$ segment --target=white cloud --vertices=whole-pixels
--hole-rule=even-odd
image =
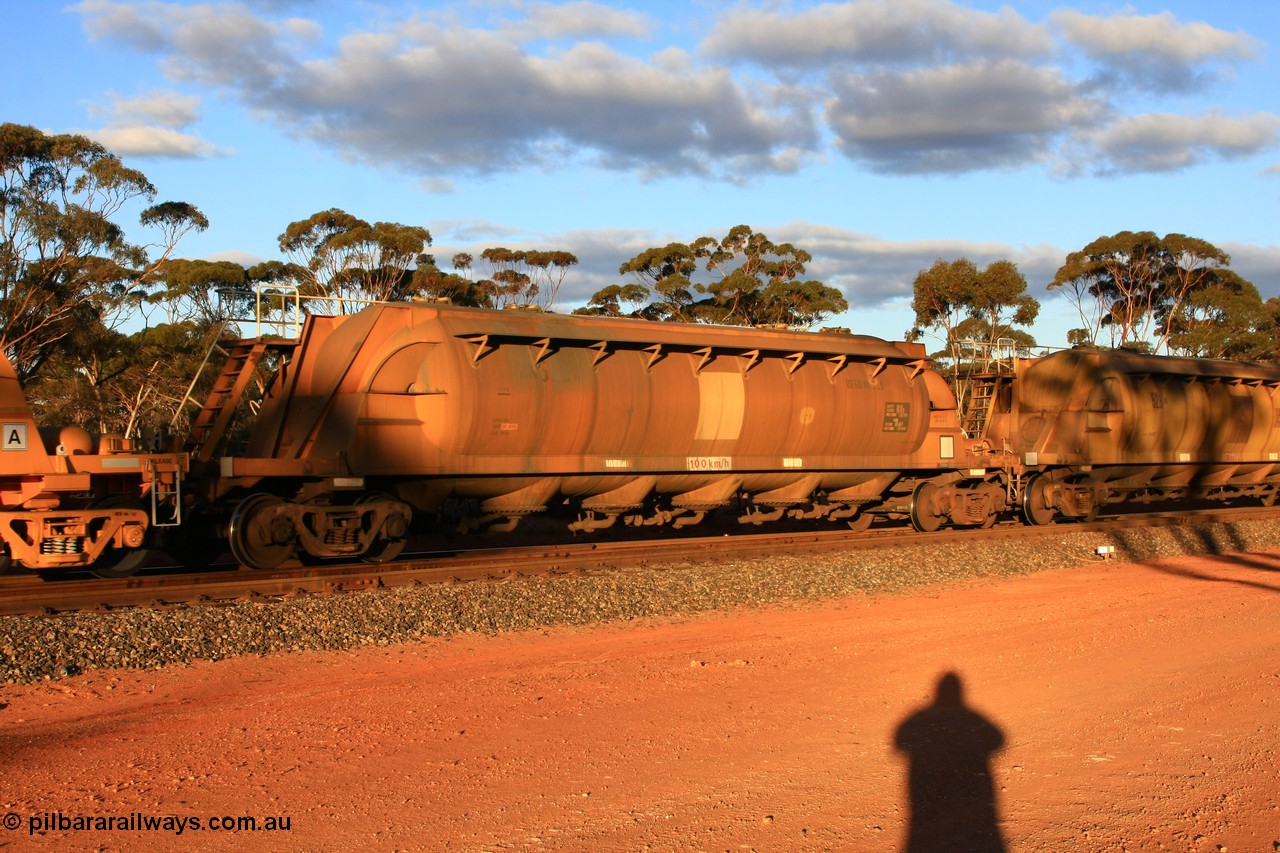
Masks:
[[[178,158],[197,158],[223,156],[228,152],[197,136],[161,127],[138,125],[110,125],[100,129],[78,131],[102,144],[113,153],[120,156],[140,156]]]
[[[1046,53],[1052,48],[1045,28],[1030,23],[1008,6],[991,13],[971,9],[946,0],[858,0],[846,3],[824,3],[792,14],[774,8],[754,9],[740,6],[729,10],[700,46],[707,55],[779,65],[825,65],[830,62],[889,63],[947,62],[972,58],[1023,58]]]
[[[89,106],[90,115],[106,115],[110,121],[123,124],[150,123],[166,128],[175,129],[184,128],[196,122],[199,116],[200,100],[198,96],[166,91],[154,91],[145,95],[131,98],[122,97],[114,93],[109,93],[110,107]]]
[[[318,22],[297,17],[278,20],[241,3],[197,4],[87,0],[76,7],[90,36],[156,54],[170,79],[226,93],[289,135],[307,138],[347,159],[414,173],[425,192],[451,193],[458,177],[587,164],[650,179],[683,174],[736,182],[795,172],[837,150],[875,172],[952,174],[1059,162],[1063,148],[1102,157],[1113,170],[1151,171],[1191,166],[1210,156],[1245,156],[1273,144],[1272,114],[1223,121],[1215,128],[1199,116],[1124,116],[1135,95],[1151,88],[1175,89],[1211,80],[1210,70],[1252,56],[1257,44],[1247,36],[1162,15],[1098,17],[1062,10],[1040,25],[1008,7],[989,13],[949,0],[856,0],[789,11],[780,6],[727,8],[694,55],[674,43],[643,57],[627,51],[640,38],[651,49],[658,19],[588,0],[560,4],[531,0],[433,8],[429,17],[380,18],[378,29],[337,33],[327,42]],[[181,104],[147,104],[141,97],[120,109],[119,126],[181,130]],[[1050,60],[1071,44],[1083,49],[1080,63],[1054,64]],[[153,147],[197,151],[191,142],[154,135]],[[485,26],[462,22],[464,13],[491,17]],[[290,6],[262,0],[260,9]]]
[[[110,106],[89,106],[90,115],[105,117],[106,127],[79,132],[94,139],[119,156],[142,156],[176,158],[201,158],[223,156],[231,153],[193,133],[182,132],[199,119],[200,98],[196,96],[159,90],[129,99],[110,92]]]
[[[295,18],[278,23],[267,21],[237,2],[188,6],[159,2],[131,3],[106,0],[88,0],[72,8],[81,13],[87,34],[93,39],[115,41],[163,55],[162,66],[171,78],[215,85],[233,85],[247,88],[270,86],[297,66],[296,46],[315,39],[319,25]]]
[[[1223,242],[1219,246],[1230,255],[1232,269],[1255,285],[1264,299],[1280,296],[1280,246],[1274,245],[1258,246],[1260,245]]]
[[[931,239],[907,241],[886,240],[878,235],[809,222],[791,222],[767,231],[773,239],[788,241],[812,253],[814,260],[806,269],[815,277],[843,290],[852,307],[877,308],[911,299],[915,276],[939,259],[950,261],[965,257],[982,266],[1001,259],[1013,260],[1027,278],[1035,296],[1042,297],[1044,284],[1050,281],[1065,257],[1066,252],[1051,246],[1018,247],[1008,243]]]
[[[1215,114],[1196,116],[1169,114],[1147,114],[1123,118],[1101,129],[1084,134],[1081,138],[1089,161],[1106,164],[1103,170],[1126,172],[1159,172],[1183,169],[1213,158],[1227,159],[1250,156],[1275,146],[1280,139],[1280,116],[1268,113],[1259,113],[1236,118]]]
[[[1105,17],[1089,15],[1070,9],[1059,9],[1050,14],[1050,19],[1067,41],[1082,48],[1092,57],[1105,65],[1108,73],[1119,75],[1130,83],[1154,90],[1187,90],[1204,84],[1211,76],[1205,68],[1211,64],[1252,59],[1261,47],[1259,41],[1244,33],[1230,33],[1201,22],[1181,23],[1170,11],[1148,16],[1120,14]]]
[[[751,93],[723,69],[679,69],[651,64],[598,43],[580,43],[549,56],[533,55],[489,32],[423,26],[394,42],[383,34],[344,38],[332,59],[313,61],[263,88],[242,91],[242,97],[318,142],[335,144],[352,157],[370,162],[394,161],[424,172],[449,171],[487,173],[530,166],[553,166],[579,158],[614,169],[664,174],[690,173],[731,177],[739,169],[790,168],[796,149],[812,149],[816,135],[813,116],[765,86]]]
[[[204,259],[212,262],[227,261],[236,263],[247,268],[269,260],[254,253],[234,249],[209,253]]]
[[[1041,69],[1010,60],[914,70],[907,73],[850,75],[834,83],[835,97],[828,105],[826,117],[846,155],[878,171],[904,173],[941,172],[1019,166],[1045,158],[1063,134],[1097,120],[1101,107],[1084,96],[1054,69]]]
[[[80,13],[86,33],[91,39],[109,39],[142,52],[159,53],[166,49],[168,42],[167,23],[164,17],[169,5],[161,3],[133,4],[108,0],[83,0],[83,2],[69,6],[67,10]]]
[[[519,230],[503,224],[486,220],[466,219],[440,219],[429,222],[429,229],[436,240],[447,239],[454,242],[469,243],[487,240],[499,240],[508,239],[522,235]]]
[[[509,34],[519,40],[579,38],[592,37],[647,37],[653,29],[653,23],[646,15],[598,3],[578,1],[559,4],[544,2],[518,2],[513,4],[514,9],[524,12],[523,19],[509,26]]]

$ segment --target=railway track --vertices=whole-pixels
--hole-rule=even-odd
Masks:
[[[754,533],[640,541],[587,541],[565,544],[412,553],[394,562],[382,564],[287,564],[273,571],[254,571],[228,563],[197,571],[159,565],[124,579],[101,579],[84,576],[43,577],[30,574],[0,576],[0,615],[43,614],[123,608],[209,605],[420,584],[498,580],[541,575],[598,572],[659,564],[675,564],[775,555],[869,549],[922,544],[950,545],[999,539],[1032,540],[1064,533],[1097,532],[1100,545],[1109,544],[1115,531],[1137,527],[1205,525],[1223,522],[1280,518],[1280,508],[1256,507],[1105,516],[1095,521],[1032,527],[1010,521],[985,530],[949,529],[923,534],[904,527],[873,529],[858,534],[841,529],[816,531]]]

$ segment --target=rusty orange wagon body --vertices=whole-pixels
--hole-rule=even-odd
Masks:
[[[882,505],[892,494],[908,500],[918,478],[934,478],[939,469],[981,467],[962,439],[954,396],[918,344],[888,343],[872,337],[579,317],[524,311],[499,312],[431,304],[385,304],[349,316],[308,318],[297,349],[265,400],[246,452],[221,459],[219,491],[250,491],[266,484],[297,483],[294,494],[254,495],[232,525],[233,545],[253,562],[270,563],[289,549],[272,547],[271,527],[311,530],[331,524],[317,517],[316,505],[334,506],[337,495],[356,494],[367,516],[379,505],[388,520],[467,501],[463,526],[513,527],[520,517],[567,505],[577,512],[570,528],[583,531],[622,522],[635,525],[697,523],[710,509],[740,505],[744,522],[790,517],[823,517],[859,523],[864,507]],[[358,522],[366,533],[382,519]]]

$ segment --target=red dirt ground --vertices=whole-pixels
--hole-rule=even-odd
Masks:
[[[0,848],[372,850],[832,850],[902,850],[911,831],[915,850],[1107,850],[1270,851],[1280,845],[1280,554],[1139,564],[1101,564],[955,587],[662,622],[455,639],[340,653],[293,653],[144,672],[100,672],[0,692],[0,815],[19,826],[0,830]],[[58,821],[150,817],[289,817],[289,831],[58,829]],[[55,825],[30,835],[33,817]]]

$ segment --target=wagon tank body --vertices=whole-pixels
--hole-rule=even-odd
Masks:
[[[759,518],[776,518],[784,511],[851,519],[865,505],[881,503],[899,481],[974,464],[962,440],[953,392],[928,365],[922,347],[867,337],[462,308],[444,305],[404,303],[376,305],[351,316],[308,318],[297,351],[267,395],[245,454],[222,459],[220,491],[243,493],[284,478],[303,484],[296,496],[278,495],[294,504],[346,489],[389,493],[419,511],[440,509],[448,500],[467,499],[479,506],[473,524],[505,524],[569,499],[582,511],[573,529],[605,528],[621,517],[631,524],[694,523],[708,510],[748,494]],[[240,515],[240,537],[268,525]],[[277,501],[269,512],[289,512]]]
[[[1003,406],[998,406],[987,434],[988,442],[1011,449],[1028,471],[1039,473],[1039,480],[1028,487],[1024,504],[1030,519],[1044,521],[1053,509],[1086,516],[1104,502],[1192,497],[1262,497],[1273,501],[1280,478],[1280,366],[1161,356],[1080,348],[1019,362],[1016,381],[1007,388]]]

